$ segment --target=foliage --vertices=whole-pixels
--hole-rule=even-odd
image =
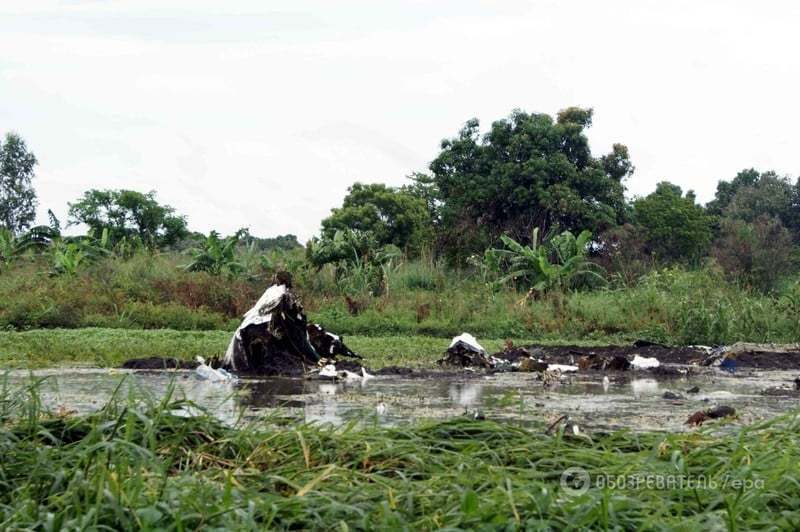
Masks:
[[[729,275],[738,282],[765,292],[773,291],[781,280],[794,270],[792,255],[792,242],[790,234],[778,219],[763,215],[751,223],[740,219],[723,218],[721,222],[721,234],[714,246],[713,255]]]
[[[637,225],[643,229],[647,249],[658,259],[664,261],[680,261],[696,263],[706,254],[712,238],[711,219],[700,205],[695,204],[694,194],[690,191],[684,196],[680,187],[667,182],[662,182],[657,185],[657,190],[644,198],[637,199],[634,203],[634,219]]]
[[[592,249],[592,261],[605,270],[614,284],[625,287],[632,287],[648,272],[655,268],[653,257],[646,251],[644,234],[642,229],[631,224],[625,224],[608,230],[599,236]]]
[[[39,250],[47,247],[58,234],[46,226],[36,226],[18,236],[8,229],[0,227],[0,267],[7,266],[27,252]]]
[[[51,251],[52,255],[53,273],[59,275],[75,275],[83,267],[111,254],[108,228],[102,230],[101,239],[95,239],[91,231],[86,237],[73,239],[56,239],[53,243]]]
[[[212,231],[200,247],[189,250],[193,260],[185,266],[185,270],[194,272],[203,271],[213,275],[220,275],[224,272],[234,275],[240,273],[244,268],[238,261],[236,255],[236,248],[245,231],[243,229],[230,236],[222,239],[216,231]]]
[[[301,423],[276,416],[248,424],[226,425],[170,389],[163,399],[131,392],[130,397],[116,396],[91,414],[65,415],[44,408],[41,382],[32,381],[26,386],[0,388],[0,448],[4,449],[3,487],[0,493],[0,521],[11,530],[105,529],[110,530],[250,530],[273,529],[412,530],[535,529],[558,530],[711,530],[796,529],[799,518],[796,465],[800,457],[800,424],[795,410],[776,419],[718,433],[705,430],[674,434],[621,431],[593,433],[591,438],[571,439],[561,433],[546,435],[542,421],[525,428],[509,422],[460,418],[385,427],[367,421],[338,427]],[[593,481],[585,493],[570,493],[563,484],[563,473],[572,467],[582,467]],[[669,482],[658,489],[643,489],[638,481],[689,479],[701,487]],[[601,487],[599,479],[626,479],[640,489]]]
[[[524,246],[505,234],[500,237],[507,249],[490,249],[485,254],[485,260],[490,269],[502,274],[497,283],[501,284],[513,281],[530,289],[533,294],[546,293],[554,290],[563,291],[583,286],[589,283],[605,283],[605,279],[599,271],[599,267],[587,260],[588,249],[591,238],[591,232],[585,229],[576,238],[569,230],[555,235],[542,244],[538,242],[538,227],[533,232],[530,246]]]
[[[366,184],[356,183],[350,187],[341,207],[333,209],[331,215],[322,221],[322,237],[333,238],[338,230],[354,230],[372,234],[378,247],[390,244],[406,250],[413,255],[419,252],[426,242],[432,240],[431,220],[425,200],[403,189],[397,189],[381,184]]]
[[[431,164],[433,180],[440,197],[444,246],[451,253],[464,258],[472,252],[481,252],[503,233],[517,240],[526,238],[535,227],[543,233],[556,226],[570,230],[588,229],[599,232],[620,222],[624,215],[623,181],[633,170],[626,147],[616,144],[611,155],[599,158],[592,157],[585,131],[591,124],[592,113],[590,109],[569,108],[560,112],[556,121],[546,114],[530,114],[515,110],[509,118],[494,122],[489,132],[480,137],[478,119],[469,120],[456,138],[442,141],[442,151]],[[477,233],[482,241],[473,241]]]
[[[157,203],[155,191],[145,193],[129,190],[101,190],[93,189],[84,193],[81,199],[69,205],[70,225],[84,224],[97,234],[101,234],[104,229],[108,230],[112,245],[124,239],[137,239],[148,247],[161,248],[175,244],[187,235],[186,222],[185,218],[174,214],[174,208]]]
[[[7,133],[4,142],[0,140],[0,228],[4,228],[16,233],[27,229],[33,223],[37,203],[36,194],[32,186],[31,181],[34,176],[34,170],[37,160],[33,153],[29,151],[24,140],[19,136],[13,133]]]

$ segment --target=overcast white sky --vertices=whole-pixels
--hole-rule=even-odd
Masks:
[[[702,202],[712,198],[717,181],[750,166],[795,175],[800,171],[798,88],[800,73],[800,2],[787,1],[560,1],[416,0],[412,1],[124,0],[1,0],[0,5],[0,132],[14,130],[24,137],[40,161],[35,182],[40,200],[40,222],[50,207],[65,220],[67,204],[89,188],[156,189],[160,199],[188,216],[191,229],[229,233],[242,226],[263,237],[292,232],[305,241],[355,180],[401,185],[410,172],[424,170],[438,151],[440,139],[455,135],[466,120],[477,116],[484,127],[516,108],[552,114],[572,104],[596,109],[590,139],[594,154],[605,153],[615,141],[628,145],[637,171],[627,184],[630,195],[647,195],[662,178],[695,190]]]

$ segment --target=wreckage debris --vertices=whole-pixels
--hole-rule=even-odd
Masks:
[[[321,379],[339,381],[353,381],[357,380],[363,382],[375,376],[368,373],[362,365],[359,372],[354,372],[347,369],[337,369],[336,365],[325,360],[321,362],[322,366],[314,376]]]
[[[198,356],[196,358],[198,365],[195,370],[195,373],[198,378],[202,380],[206,380],[212,382],[226,382],[234,380],[234,376],[222,368],[215,369],[205,363],[204,357]]]
[[[643,357],[637,354],[635,354],[633,359],[630,363],[633,368],[638,369],[646,369],[655,368],[660,366],[660,362],[654,357]]]
[[[241,324],[234,333],[223,360],[222,367],[228,371],[245,372],[269,375],[302,375],[310,368],[316,367],[322,357],[333,358],[337,356],[359,357],[345,345],[340,337],[324,330],[320,325],[308,323],[302,305],[293,292],[291,275],[286,272],[277,272],[272,283],[257,302],[245,315]]]
[[[474,336],[468,333],[464,333],[453,338],[443,358],[438,361],[439,365],[447,366],[466,367],[480,367],[488,369],[492,368],[494,365],[487,356],[487,352],[477,341]]]
[[[708,421],[713,419],[717,419],[734,416],[735,412],[735,408],[725,405],[720,405],[704,411],[698,411],[691,415],[684,424],[692,426],[699,426]]]

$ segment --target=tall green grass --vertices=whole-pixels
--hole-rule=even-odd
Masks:
[[[446,337],[467,331],[484,338],[522,337],[545,341],[628,341],[641,338],[670,343],[728,343],[740,340],[786,342],[800,339],[800,282],[787,282],[783,290],[771,296],[745,290],[727,281],[719,271],[709,268],[688,271],[677,268],[652,271],[633,286],[562,294],[552,293],[535,300],[510,287],[496,288],[486,283],[477,271],[450,269],[427,258],[411,262],[403,262],[388,268],[383,295],[378,296],[350,287],[347,292],[358,308],[348,304],[331,267],[312,270],[295,261],[296,286],[312,319],[341,334],[368,336],[416,335]],[[256,301],[268,283],[265,275],[211,276],[203,272],[187,272],[178,267],[187,259],[173,254],[139,254],[128,260],[112,258],[94,264],[74,276],[51,276],[35,261],[23,261],[0,273],[0,328],[19,330],[43,328],[78,328],[93,327],[126,329],[233,330],[246,310]]]
[[[399,428],[379,427],[369,418],[339,428],[313,425],[278,426],[278,418],[227,428],[208,416],[180,417],[175,412],[190,405],[169,395],[160,401],[118,397],[92,416],[63,416],[43,410],[35,382],[24,391],[1,388],[0,399],[0,529],[111,529],[234,529],[419,530],[442,529],[613,529],[617,530],[792,529],[800,528],[800,422],[796,412],[722,437],[705,431],[680,435],[621,432],[593,435],[591,440],[569,440],[560,435],[546,436],[542,427],[527,429],[501,423],[460,418]],[[617,479],[631,475],[707,479],[708,487],[670,486],[617,489],[596,486],[599,474]],[[562,473],[569,467],[585,468],[596,484],[581,495],[568,492],[561,484]]]

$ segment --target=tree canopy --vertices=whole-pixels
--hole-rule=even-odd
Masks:
[[[527,242],[535,227],[545,233],[555,226],[563,230],[581,231],[587,229],[596,233],[623,221],[625,208],[623,180],[633,172],[627,148],[620,144],[614,146],[612,153],[600,158],[592,157],[585,131],[592,124],[592,110],[573,107],[560,111],[555,121],[550,115],[514,111],[509,118],[495,121],[486,135],[480,135],[478,119],[469,120],[456,137],[442,141],[440,153],[429,166],[439,195],[446,247],[472,252],[484,249],[504,233]]]
[[[147,246],[162,247],[173,245],[187,235],[186,222],[185,217],[176,215],[172,206],[158,204],[155,191],[145,193],[129,190],[101,190],[93,189],[86,192],[80,200],[69,204],[70,224],[86,224],[96,234],[101,234],[104,228],[108,230],[112,244],[124,239],[138,239]]]
[[[696,204],[693,192],[689,191],[684,196],[680,187],[668,182],[662,182],[657,185],[656,191],[645,197],[636,200],[633,205],[634,210],[633,214],[634,222],[645,232],[646,248],[660,260],[695,262],[705,255],[709,247],[712,236],[711,219],[701,205]]]
[[[0,226],[6,228],[12,232],[17,233],[29,228],[34,220],[37,203],[36,195],[31,182],[37,160],[33,153],[29,151],[24,140],[19,136],[13,133],[7,133],[4,141],[0,141]]]
[[[381,184],[368,184],[356,183],[350,187],[341,207],[333,209],[331,215],[322,221],[322,237],[330,239],[340,230],[348,229],[371,233],[374,237],[378,246],[391,244],[414,253],[419,250],[431,235],[431,219],[425,199],[407,190],[398,189]]]

